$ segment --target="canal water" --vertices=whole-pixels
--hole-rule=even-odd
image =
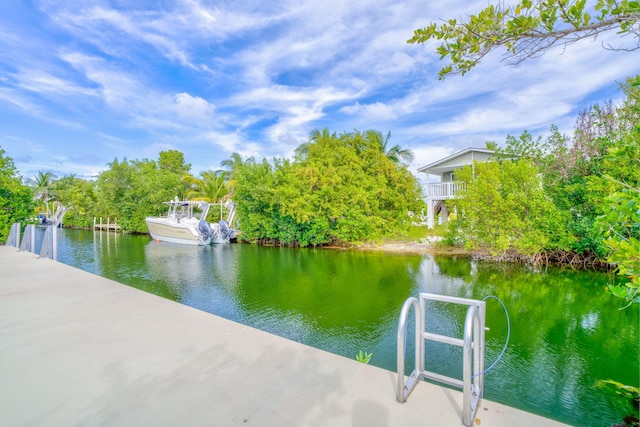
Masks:
[[[611,277],[605,274],[555,269],[539,272],[519,267],[482,263],[462,258],[390,253],[315,249],[290,249],[237,244],[200,247],[154,242],[147,237],[62,229],[57,240],[59,261],[195,308],[352,359],[361,351],[372,353],[371,364],[393,371],[396,367],[396,338],[399,313],[405,300],[422,292],[477,299],[492,295],[501,299],[509,311],[511,332],[510,341],[503,358],[485,377],[485,398],[574,425],[585,426],[610,426],[635,411],[629,402],[595,385],[601,380],[612,380],[637,387],[639,379],[639,307],[619,311],[622,303],[603,290]],[[507,334],[507,322],[502,305],[490,298],[487,302],[487,346],[485,366],[489,366],[502,350]],[[439,303],[430,308],[427,318],[433,332],[462,337],[465,308]],[[436,343],[427,347],[427,369],[461,379],[462,353],[460,348]],[[407,369],[412,369],[414,344],[409,342],[407,349]]]

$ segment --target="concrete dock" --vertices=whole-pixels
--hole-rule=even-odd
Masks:
[[[424,382],[419,384],[404,404],[397,403],[394,396],[396,374],[300,344],[164,299],[54,261],[9,247],[0,246],[0,426],[423,426],[461,426],[462,393]],[[483,399],[474,426],[560,426],[560,423]]]

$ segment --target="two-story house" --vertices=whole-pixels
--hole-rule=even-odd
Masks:
[[[438,176],[441,182],[435,183],[427,183],[426,188],[427,216],[427,225],[430,229],[438,222],[445,223],[448,219],[450,206],[447,205],[447,201],[455,198],[460,191],[464,189],[464,183],[456,181],[456,171],[469,164],[473,167],[474,161],[482,162],[487,161],[492,158],[494,151],[492,150],[479,148],[468,148],[428,165],[418,168],[418,172]],[[438,217],[441,217],[441,221],[438,221]]]

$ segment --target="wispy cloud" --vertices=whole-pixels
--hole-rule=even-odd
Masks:
[[[392,142],[413,149],[417,158],[412,168],[471,145],[480,147],[489,139],[501,141],[507,133],[544,132],[552,122],[569,131],[579,110],[616,95],[616,83],[638,70],[628,55],[602,50],[598,43],[584,41],[513,68],[501,65],[499,53],[489,57],[467,76],[437,81],[438,59],[433,45],[407,45],[414,29],[440,18],[459,17],[483,7],[486,2],[364,0],[359,2],[286,0],[281,2],[180,0],[175,2],[118,2],[106,0],[42,0],[34,7],[29,3],[0,6],[0,114],[9,119],[0,139],[0,145],[16,158],[26,159],[17,166],[29,173],[42,169],[75,171],[79,174],[93,173],[114,158],[152,158],[165,148],[182,150],[195,171],[216,167],[233,152],[255,157],[290,156],[296,146],[307,140],[311,129],[327,127],[334,132],[371,129],[392,133]],[[54,145],[59,158],[55,162],[34,147]]]

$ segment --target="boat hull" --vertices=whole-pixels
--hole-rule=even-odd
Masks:
[[[154,240],[174,243],[194,245],[206,245],[210,244],[210,239],[203,236],[198,230],[196,225],[192,224],[169,224],[165,219],[159,218],[147,218],[146,221],[150,235]]]

